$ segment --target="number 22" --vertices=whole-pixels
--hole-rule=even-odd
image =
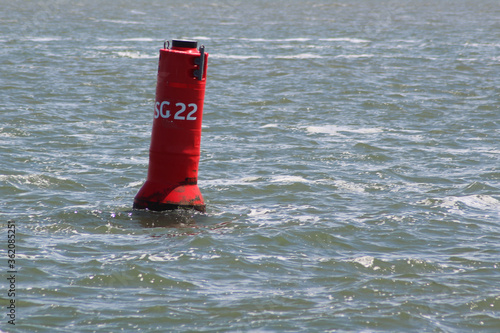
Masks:
[[[186,105],[183,103],[176,103],[175,105],[181,108],[175,113],[174,118],[174,119],[179,120],[194,120],[198,119],[194,116],[193,115],[197,110],[197,105],[193,103],[188,104],[188,108],[189,107],[193,109],[187,114],[187,117],[182,116],[181,114],[185,111],[186,111]]]

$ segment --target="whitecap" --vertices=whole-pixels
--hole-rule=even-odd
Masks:
[[[276,59],[315,59],[324,58],[320,55],[309,53],[300,53],[302,54],[292,55],[283,55],[275,56]]]
[[[444,208],[448,208],[455,209],[458,204],[463,204],[469,207],[482,210],[493,210],[500,214],[500,201],[488,195],[469,195],[471,196],[455,197],[449,197],[445,198],[440,206]]]
[[[374,54],[352,54],[348,55],[338,55],[334,57],[337,58],[343,58],[350,59],[363,58],[367,58],[374,57]]]
[[[122,39],[122,41],[129,41],[146,42],[153,42],[158,40],[156,39],[145,37],[140,37],[138,38],[130,38]]]
[[[130,12],[131,14],[142,15],[146,15],[146,13],[141,11],[135,10],[131,10]]]
[[[299,216],[294,217],[300,222],[307,222],[312,223],[319,222],[320,218],[318,216],[306,215],[303,215]]]
[[[154,58],[157,58],[157,55],[153,55],[155,56],[145,54],[138,52],[125,51],[121,52],[120,50],[120,52],[116,52],[117,55],[121,57],[123,57],[135,59]]]
[[[351,129],[350,132],[357,133],[366,134],[370,134],[379,133],[383,132],[383,129],[379,128],[363,128],[359,129]]]
[[[49,258],[49,256],[43,255],[28,255],[20,253],[16,253],[16,257],[19,259],[25,259],[32,260],[45,259]]]
[[[261,128],[278,128],[278,124],[267,124],[260,127]]]
[[[256,181],[260,179],[260,177],[245,177],[240,180],[243,182],[252,182]]]
[[[322,41],[341,42],[360,43],[369,43],[370,41],[368,40],[356,38],[323,38],[318,40]]]
[[[383,132],[383,129],[375,127],[373,128],[354,128],[346,126],[328,125],[323,126],[310,126],[306,127],[306,131],[316,134],[319,133],[323,134],[338,135],[344,135],[338,132],[344,132],[364,134],[371,134]]]
[[[50,187],[52,183],[52,179],[42,174],[30,174],[28,175],[0,175],[0,181],[15,181],[20,184],[27,185],[32,185],[37,187],[46,188]],[[66,178],[56,178],[59,180],[66,180]]]
[[[262,56],[256,55],[237,55],[219,54],[213,54],[212,53],[211,58],[220,59],[235,59],[239,60],[254,59],[258,59],[262,58]]]
[[[265,214],[269,213],[273,211],[268,209],[263,208],[261,209],[251,209],[250,213],[248,213],[248,216],[258,216],[267,215]]]
[[[63,39],[60,37],[33,37],[31,38],[27,38],[25,39],[31,41],[36,42],[43,42],[58,41]]]
[[[364,256],[356,258],[355,259],[351,261],[358,263],[367,268],[372,267],[374,263],[374,259],[376,258],[369,256]]]
[[[299,38],[290,38],[280,39],[276,41],[293,42],[303,42],[312,40],[309,38],[303,38],[297,37]]]
[[[250,41],[253,42],[304,42],[312,40],[309,38],[295,37],[297,38],[291,38],[275,39],[255,38],[241,38],[240,40]]]
[[[142,181],[135,181],[137,182],[132,182],[126,185],[125,187],[128,188],[133,188],[143,185],[144,182]]]
[[[97,45],[92,47],[93,49],[102,50],[113,50],[128,49],[129,47],[130,46],[122,45]]]
[[[246,185],[249,183],[254,182],[262,178],[258,177],[242,177],[244,178],[232,179],[222,179],[202,180],[198,180],[198,183],[202,186],[229,186]]]
[[[121,24],[132,24],[141,25],[145,23],[141,22],[133,21],[121,20],[103,19],[99,21],[105,22]]]
[[[283,261],[287,261],[291,259],[289,258],[278,255],[250,255],[246,256],[247,259],[256,261],[258,260],[273,259],[277,259]]]
[[[213,39],[211,37],[203,36],[196,36],[189,39],[196,40],[209,40]]]
[[[365,192],[365,188],[364,187],[357,184],[341,180],[336,180],[335,182],[334,180],[334,185],[341,189],[346,190],[349,192],[361,193]]]
[[[342,130],[342,127],[334,125],[327,125],[325,126],[310,126],[306,127],[306,131],[310,133],[317,134],[321,134],[340,135],[344,135],[338,132]]]
[[[298,176],[292,176],[286,175],[288,176],[276,176],[270,179],[270,182],[273,183],[309,183],[310,181],[302,177]]]
[[[167,254],[159,255],[151,254],[147,256],[150,261],[158,262],[173,261],[174,261],[178,260],[181,255],[177,255]]]

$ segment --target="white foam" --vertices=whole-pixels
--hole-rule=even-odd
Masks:
[[[219,54],[213,54],[212,53],[211,58],[222,59],[235,59],[239,60],[254,59],[259,59],[263,57],[259,55],[237,55]]]
[[[240,180],[243,182],[252,182],[256,181],[260,179],[260,177],[245,177]]]
[[[130,46],[122,45],[118,46],[102,45],[98,45],[91,47],[98,50],[113,50],[128,49],[129,47]]]
[[[266,215],[268,213],[272,212],[272,210],[266,209],[262,208],[264,209],[251,209],[250,213],[248,213],[248,216],[259,216]]]
[[[203,186],[231,186],[242,185],[246,185],[250,182],[254,182],[262,178],[258,177],[243,177],[245,178],[233,179],[224,179],[202,180],[198,180],[199,184]]]
[[[213,39],[211,37],[203,36],[194,36],[196,37],[192,37],[189,39],[196,40],[209,40]]]
[[[339,133],[340,128],[339,126],[331,125],[327,125],[325,126],[312,126],[306,127],[306,131],[310,133],[316,134],[320,133],[322,134],[339,135],[343,135]]]
[[[147,256],[150,261],[158,262],[173,261],[174,261],[178,260],[181,255],[164,254],[160,255],[155,255],[151,254]]]
[[[455,209],[457,204],[460,203],[472,208],[483,210],[493,210],[500,214],[500,201],[488,195],[469,195],[471,196],[455,197],[449,197],[445,198],[440,206],[446,208],[450,208]]]
[[[306,127],[306,131],[314,134],[318,133],[343,136],[344,135],[338,132],[344,132],[364,134],[371,134],[383,132],[383,129],[379,128],[354,128],[346,126],[328,125],[324,126],[312,126]]]
[[[145,23],[143,22],[132,21],[122,20],[117,20],[107,19],[103,19],[99,21],[105,22],[121,24],[125,24],[129,25],[130,24],[142,25]]]
[[[20,253],[16,253],[16,257],[19,259],[37,260],[38,259],[46,259],[50,257],[47,255],[28,255]]]
[[[334,57],[337,58],[343,58],[350,59],[363,58],[367,58],[374,57],[374,55],[372,54],[351,54],[349,55],[338,55]]]
[[[346,190],[349,192],[360,193],[361,193],[365,192],[365,188],[357,184],[341,180],[336,180],[337,181],[334,181],[335,186],[336,186],[341,189]]]
[[[250,260],[256,260],[273,259],[277,259],[282,261],[286,261],[290,259],[288,258],[283,256],[275,255],[249,255],[245,257]]]
[[[121,57],[136,59],[155,58],[157,58],[157,55],[153,55],[155,56],[144,54],[139,52],[125,51],[120,51],[115,53]]]
[[[18,183],[26,185],[32,185],[38,187],[47,188],[51,186],[51,181],[41,174],[32,174],[28,175],[0,175],[0,181],[9,181],[9,180],[18,182]],[[62,180],[66,180],[66,178],[63,178],[59,177],[58,179]]]
[[[372,267],[374,263],[374,259],[376,258],[369,256],[362,256],[364,257],[359,257],[354,259],[353,262],[354,262],[358,263],[367,268]]]
[[[30,38],[27,38],[27,40],[35,42],[43,42],[58,41],[62,39],[61,37],[34,37]]]
[[[298,176],[290,176],[286,175],[288,176],[276,176],[270,179],[270,182],[273,183],[309,183],[310,181],[302,177]]]
[[[314,222],[319,222],[320,218],[318,216],[304,215],[300,215],[302,216],[297,216],[295,217],[298,221],[303,222],[313,223]]]
[[[254,42],[304,42],[312,40],[310,38],[306,38],[296,37],[298,38],[293,38],[275,39],[255,38],[240,38],[240,40],[242,40]]]
[[[130,41],[147,42],[153,42],[158,40],[156,39],[144,37],[142,38],[130,38],[122,39],[122,41]]]
[[[137,182],[132,182],[126,185],[125,187],[128,188],[133,188],[143,185],[144,182],[142,181],[135,181]]]
[[[341,42],[360,43],[367,43],[371,41],[363,39],[355,38],[322,38],[324,39],[319,39],[320,41],[324,41]]]
[[[324,58],[320,55],[309,53],[300,53],[302,54],[292,55],[283,55],[275,56],[276,59],[313,59]]]
[[[138,15],[146,15],[146,13],[141,11],[135,10],[131,10],[130,13]]]

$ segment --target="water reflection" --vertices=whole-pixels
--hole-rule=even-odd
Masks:
[[[177,209],[179,210],[165,211],[160,212],[145,210],[133,210],[132,215],[136,221],[138,221],[141,226],[147,228],[157,228],[159,227],[170,228],[196,227],[197,221],[203,220],[204,216],[192,210]]]

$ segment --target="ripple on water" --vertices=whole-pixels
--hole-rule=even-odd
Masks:
[[[16,220],[16,242],[19,268],[18,330],[25,332],[110,331],[352,331],[497,331],[500,321],[498,314],[499,217],[498,128],[498,41],[493,40],[499,13],[493,1],[440,2],[375,3],[361,0],[354,3],[240,2],[237,11],[229,4],[202,2],[170,6],[166,17],[164,5],[89,1],[75,9],[71,3],[6,2],[0,46],[2,105],[0,133],[0,216]],[[207,204],[207,214],[185,211],[158,213],[131,209],[133,198],[146,178],[153,111],[158,50],[166,38],[198,39],[210,53],[198,182]],[[167,22],[169,36],[163,36]]]

